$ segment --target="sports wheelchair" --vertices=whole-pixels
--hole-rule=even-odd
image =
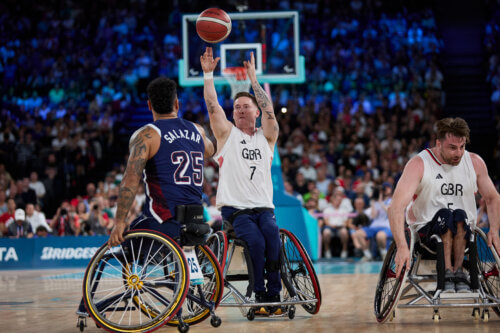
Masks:
[[[472,316],[477,320],[481,317],[485,323],[489,318],[489,308],[492,308],[495,313],[500,316],[500,278],[499,274],[500,262],[498,254],[495,249],[489,247],[485,233],[475,226],[471,226],[471,233],[467,243],[463,266],[464,270],[469,272],[471,293],[443,293],[445,281],[444,253],[442,239],[437,235],[432,235],[428,241],[424,242],[418,232],[416,226],[412,225],[405,230],[407,240],[410,247],[411,259],[411,266],[403,268],[399,278],[396,278],[395,256],[397,251],[396,244],[392,243],[383,263],[376,289],[374,304],[374,310],[377,321],[383,323],[394,318],[396,307],[401,309],[414,308],[433,308],[433,320],[437,323],[441,319],[439,311],[440,308],[473,308]]]
[[[268,302],[258,303],[251,299],[254,283],[252,262],[248,248],[245,242],[237,238],[231,226],[227,222],[223,224],[226,231],[218,231],[210,236],[207,243],[218,259],[223,271],[225,292],[220,304],[221,307],[238,307],[242,315],[251,321],[255,319],[256,311],[259,307],[279,307],[280,311],[272,316],[287,316],[291,319],[295,318],[296,304],[300,304],[308,313],[317,314],[321,305],[321,289],[312,262],[300,241],[290,232],[284,229],[280,229],[281,248],[280,253],[280,273],[283,286],[280,297],[281,302]]]
[[[83,283],[83,299],[77,312],[78,318],[77,326],[82,332],[86,326],[86,317],[91,316],[97,326],[111,332],[150,332],[166,324],[178,327],[179,332],[187,332],[190,325],[198,323],[211,316],[211,326],[218,327],[222,321],[214,312],[223,295],[223,279],[222,270],[216,257],[206,245],[197,245],[187,244],[182,247],[170,237],[157,231],[137,229],[124,234],[124,242],[117,246],[110,248],[105,244],[95,253],[86,270]]]

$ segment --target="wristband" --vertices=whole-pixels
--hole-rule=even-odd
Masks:
[[[209,72],[209,73],[204,72],[204,76],[203,74],[204,80],[214,79],[213,78],[213,72]]]

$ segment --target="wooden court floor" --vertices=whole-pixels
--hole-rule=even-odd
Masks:
[[[436,324],[432,321],[432,309],[414,310],[397,310],[395,321],[385,324],[377,324],[373,314],[373,298],[377,274],[319,274],[323,297],[323,302],[319,314],[311,316],[298,306],[295,319],[281,318],[257,318],[251,323],[236,308],[220,308],[216,311],[224,323],[217,329],[210,326],[209,320],[191,327],[190,332],[235,332],[239,333],[252,332],[356,332],[430,332],[434,333],[447,332],[500,332],[500,319],[490,310],[490,321],[486,323],[472,319],[470,309],[441,309],[442,321]],[[0,271],[0,332],[80,332],[76,327],[77,319],[75,312],[81,297],[81,278],[74,277],[82,273],[82,269],[75,270],[40,270],[18,271]],[[89,317],[86,332],[105,332],[97,327]],[[177,332],[176,328],[164,326],[156,332]]]

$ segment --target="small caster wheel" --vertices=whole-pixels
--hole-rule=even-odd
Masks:
[[[220,326],[222,322],[220,318],[221,317],[219,317],[215,315],[213,317],[212,315],[210,322],[213,327],[218,327]]]
[[[294,319],[295,315],[295,313],[296,309],[294,305],[292,305],[288,310],[288,315],[289,319]]]
[[[255,309],[249,309],[249,311],[247,313],[247,318],[249,321],[253,321],[255,318]]]
[[[185,333],[189,331],[189,325],[183,322],[181,323],[179,323],[178,327],[178,331],[181,333]]]
[[[439,314],[439,311],[438,310],[434,310],[433,319],[434,323],[439,323],[439,322],[441,318]]]
[[[473,316],[475,320],[479,320],[480,316],[480,312],[479,308],[474,308],[473,311],[472,316]]]
[[[83,332],[85,328],[85,326],[86,326],[84,321],[82,318],[79,322],[79,325],[78,325],[80,332]]]
[[[484,310],[482,316],[483,322],[485,322],[485,323],[489,321],[489,312],[486,308],[486,310]]]

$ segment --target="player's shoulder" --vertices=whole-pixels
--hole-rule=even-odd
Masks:
[[[407,162],[406,167],[407,168],[423,168],[424,164],[423,158],[418,154],[414,156]]]
[[[469,155],[474,168],[476,171],[477,173],[477,171],[486,167],[486,165],[484,161],[479,155],[475,153],[469,152]]]
[[[140,138],[147,139],[151,139],[157,136],[159,137],[161,136],[161,132],[159,128],[156,125],[152,124],[146,124],[140,128],[135,131],[132,135],[129,142],[131,143],[135,141],[136,139]]]

